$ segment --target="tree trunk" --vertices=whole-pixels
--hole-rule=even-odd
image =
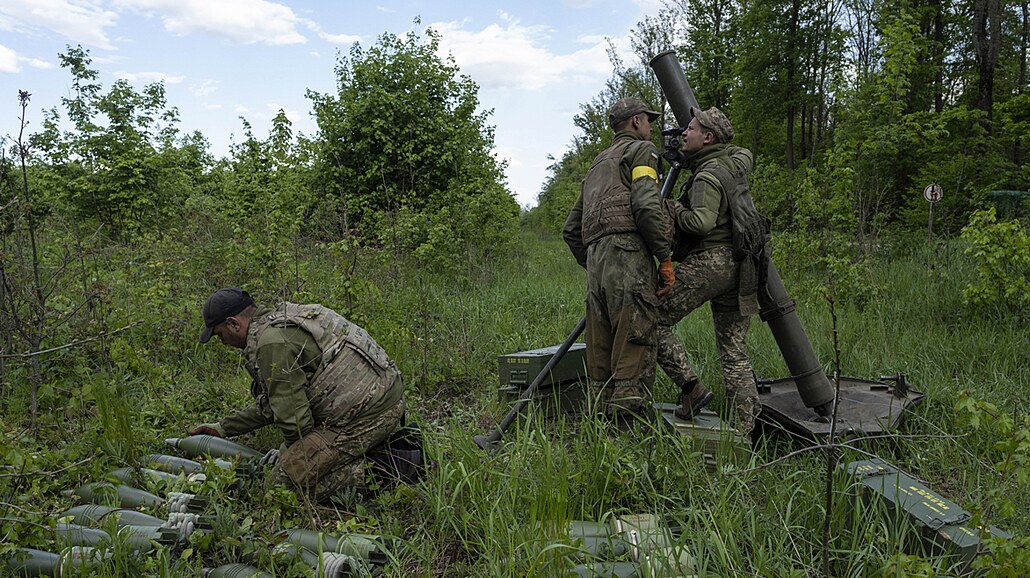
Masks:
[[[1019,73],[1017,91],[1018,94],[1024,94],[1028,87],[1027,66],[1028,52],[1030,52],[1030,2],[1027,0],[1022,0],[1021,4],[1022,22],[1020,60]]]
[[[978,75],[977,92],[975,107],[985,113],[984,128],[990,135],[993,104],[994,74],[994,69],[997,62],[1001,41],[1001,15],[1000,0],[974,0],[973,33],[973,43],[977,64]]]
[[[797,51],[800,10],[800,0],[792,0],[791,12],[789,25],[786,61],[786,75],[788,102],[786,124],[786,162],[788,171],[792,174],[795,168],[794,145],[794,134],[795,118],[797,114],[797,72],[798,62]]]
[[[938,114],[943,113],[944,99],[944,9],[942,0],[933,0],[933,5],[935,8],[934,21],[933,44],[932,52],[935,69],[934,82],[934,112]]]

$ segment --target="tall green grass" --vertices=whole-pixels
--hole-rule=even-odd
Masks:
[[[274,296],[321,302],[360,322],[390,353],[404,372],[411,418],[423,426],[433,467],[422,484],[383,491],[372,497],[346,496],[331,507],[316,506],[269,482],[252,483],[244,493],[229,492],[224,480],[209,483],[225,535],[195,542],[188,557],[148,562],[147,573],[178,576],[252,555],[276,576],[294,576],[297,570],[266,556],[276,528],[297,526],[391,534],[404,538],[392,576],[559,576],[575,563],[565,528],[570,520],[603,520],[627,513],[657,513],[683,529],[678,543],[695,559],[697,576],[809,576],[822,575],[825,457],[813,451],[769,464],[804,443],[776,438],[760,439],[750,460],[710,472],[692,442],[648,421],[620,433],[589,413],[548,419],[533,409],[504,435],[502,451],[487,454],[471,438],[492,429],[510,407],[498,399],[497,355],[561,343],[583,314],[584,276],[560,240],[526,235],[517,254],[504,261],[472,262],[458,275],[418,268],[401,258],[358,247],[343,258],[313,246],[304,249],[296,287],[274,286],[252,275],[255,268],[213,251],[193,252],[187,242],[111,250],[106,267],[94,270],[111,288],[108,321],[112,327],[139,321],[114,350],[72,355],[71,366],[93,368],[86,391],[69,370],[65,387],[43,396],[60,427],[29,433],[20,417],[25,401],[14,394],[4,400],[2,454],[31,472],[56,472],[46,480],[0,477],[0,503],[34,504],[32,516],[1,505],[6,517],[27,517],[44,526],[47,515],[68,506],[55,490],[90,481],[134,455],[164,450],[159,441],[249,403],[246,377],[235,352],[218,344],[198,345],[199,307],[209,292],[223,285],[245,285],[259,300],[274,301]],[[994,513],[990,521],[1021,536],[1030,531],[1030,496],[1026,482],[1002,479],[994,469],[999,457],[991,432],[962,425],[956,405],[962,389],[1009,412],[1024,412],[1030,373],[1027,357],[1030,329],[999,311],[974,311],[961,304],[961,291],[974,271],[961,252],[915,245],[896,251],[884,246],[867,271],[874,296],[865,302],[836,304],[843,374],[864,378],[902,371],[926,397],[900,430],[901,437],[862,444],[863,452],[880,455],[972,511]],[[848,479],[836,478],[829,548],[833,576],[896,576],[953,571],[951,560],[922,556],[911,547],[911,527],[853,499]],[[708,309],[703,307],[676,326],[702,379],[721,395],[721,376]],[[831,371],[833,336],[829,305],[816,290],[793,293],[814,348]],[[787,373],[768,328],[756,318],[752,322],[749,347],[757,375],[779,378]],[[4,521],[5,548],[46,539],[46,531]],[[262,431],[241,441],[263,450],[277,445],[276,432]],[[1008,515],[992,505],[1001,482],[1017,513]],[[660,373],[655,401],[675,401],[672,384]],[[814,285],[787,278],[787,289]],[[85,457],[93,459],[68,471],[60,469]],[[841,463],[867,456],[846,451]],[[729,416],[721,398],[716,408]]]

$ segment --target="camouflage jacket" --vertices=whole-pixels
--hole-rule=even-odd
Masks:
[[[688,167],[694,172],[684,187],[680,202],[684,206],[676,211],[676,226],[683,233],[684,241],[688,246],[686,252],[698,252],[712,247],[732,245],[732,233],[730,209],[726,194],[718,178],[704,168],[714,163],[720,163],[732,172],[737,165],[749,172],[753,167],[752,153],[746,149],[726,144],[715,144],[704,148],[688,159]]]
[[[253,405],[222,420],[221,424],[227,436],[235,436],[273,423],[280,429],[288,446],[316,427],[330,426],[385,411],[396,405],[403,395],[403,385],[396,367],[384,351],[364,330],[333,311],[319,305],[300,305],[283,302],[276,309],[262,308],[256,312],[251,322],[244,352],[245,364],[253,379],[251,389],[255,401]]]

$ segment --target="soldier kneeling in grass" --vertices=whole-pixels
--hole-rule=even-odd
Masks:
[[[273,308],[259,306],[247,292],[237,288],[223,288],[210,295],[203,309],[204,327],[199,340],[204,344],[216,335],[223,344],[241,349],[252,380],[254,404],[217,422],[200,425],[189,433],[234,437],[267,425],[276,425],[285,440],[279,450],[271,450],[261,462],[274,465],[273,472],[288,485],[303,491],[317,501],[324,501],[348,488],[365,488],[365,458],[389,477],[410,481],[422,472],[421,440],[412,451],[390,452],[391,443],[409,441],[408,429],[404,427],[405,407],[402,378],[396,365],[366,331],[335,312],[320,305],[302,305],[284,302]],[[410,444],[394,443],[407,449]]]

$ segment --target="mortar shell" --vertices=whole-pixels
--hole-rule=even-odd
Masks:
[[[243,564],[235,563],[221,566],[214,568],[203,568],[202,573],[203,578],[273,578],[273,576],[249,565]]]
[[[55,527],[56,540],[61,544],[65,546],[89,546],[94,547],[103,545],[108,546],[113,544],[111,536],[105,531],[78,524],[61,523],[57,523]]]
[[[164,504],[164,500],[158,496],[140,489],[129,486],[112,484],[108,482],[94,482],[80,487],[74,490],[65,490],[65,495],[77,495],[84,500],[93,503],[115,504],[124,508],[137,508],[143,506],[154,508],[161,508]]]
[[[87,526],[96,526],[102,523],[108,515],[116,518],[118,527],[126,525],[149,526],[163,526],[165,521],[145,513],[134,510],[115,508],[94,504],[81,504],[65,511],[61,517],[72,516],[75,524]]]
[[[315,578],[353,578],[371,576],[364,562],[353,556],[332,552],[325,552],[319,555],[302,548],[300,554],[302,560],[316,571]]]
[[[222,438],[208,435],[195,435],[183,438],[169,438],[164,441],[182,451],[191,457],[199,457],[207,455],[217,458],[234,458],[238,459],[261,458],[263,453]]]
[[[139,472],[140,477],[145,480],[156,481],[172,484],[179,480],[178,474],[161,471],[148,468],[120,468],[107,473],[108,477],[112,477],[118,480],[124,484],[130,484],[134,482],[136,478],[136,472]]]
[[[191,474],[203,472],[204,466],[199,462],[176,456],[172,456],[159,454],[149,454],[140,461],[142,466],[173,474],[185,473]]]
[[[286,541],[296,544],[313,552],[321,552],[326,551],[349,555],[368,563],[382,565],[388,562],[387,550],[392,546],[392,540],[378,536],[352,533],[336,536],[305,529],[290,529],[284,531]]]

